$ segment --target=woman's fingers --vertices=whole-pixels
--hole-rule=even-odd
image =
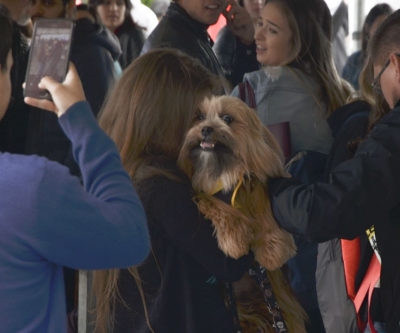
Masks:
[[[26,98],[25,102],[30,105],[50,111],[56,112],[59,117],[70,107],[77,102],[85,100],[85,97],[81,81],[74,65],[70,61],[69,66],[69,70],[63,83],[59,83],[50,77],[43,77],[38,85],[40,89],[47,90],[51,95],[53,102],[46,100],[42,100],[31,98]]]
[[[25,97],[24,100],[25,103],[34,107],[44,109],[48,111],[57,112],[56,107],[54,103],[48,100],[42,99],[37,99],[30,97]]]

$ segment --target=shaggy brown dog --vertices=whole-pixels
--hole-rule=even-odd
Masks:
[[[279,146],[268,130],[260,122],[255,112],[239,99],[227,96],[206,98],[199,109],[193,126],[188,132],[178,160],[180,167],[188,174],[197,193],[196,201],[200,211],[213,222],[219,246],[225,254],[234,258],[238,258],[248,253],[250,249],[254,252],[256,260],[268,270],[268,276],[290,332],[297,333],[305,332],[304,325],[304,312],[293,295],[279,268],[297,253],[293,237],[278,226],[273,217],[267,192],[267,177],[280,177],[284,175],[283,157]],[[235,295],[238,303],[239,318],[244,332],[274,332],[271,326],[271,318],[257,284],[246,274],[240,282],[234,284]],[[212,195],[221,190],[225,193],[233,193],[231,205]]]

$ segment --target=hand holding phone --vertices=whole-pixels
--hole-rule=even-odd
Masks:
[[[38,85],[42,78],[46,76],[52,77],[56,82],[63,82],[67,71],[73,31],[74,25],[73,21],[65,19],[38,19],[35,23],[29,57],[24,95],[27,97],[32,97],[38,99],[46,99],[51,100],[51,96],[48,91],[41,89]]]
[[[70,107],[77,102],[85,100],[85,97],[81,81],[74,65],[70,61],[69,65],[69,69],[66,77],[63,83],[59,83],[50,77],[45,77],[40,81],[39,86],[42,89],[48,91],[52,98],[52,101],[45,99],[41,99],[30,97],[25,97],[25,103],[35,107],[55,112],[59,117]]]

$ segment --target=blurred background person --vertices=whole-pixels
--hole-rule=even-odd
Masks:
[[[167,11],[168,7],[170,3],[170,0],[154,0],[153,2],[152,0],[150,7],[152,11],[156,14],[158,20],[160,21],[165,15]]]
[[[88,0],[89,8],[93,8],[98,15],[102,24],[117,36],[120,42],[122,53],[119,59],[120,64],[123,70],[135,59],[139,56],[145,41],[144,30],[134,22],[130,14],[132,7],[130,0]]]
[[[231,88],[227,81],[233,86],[242,81],[244,73],[253,71],[259,68],[255,54],[254,31],[253,21],[247,11],[234,0],[222,0],[215,4],[210,3],[206,6],[203,0],[174,0],[169,6],[165,16],[146,41],[141,53],[143,54],[155,48],[176,48],[200,60],[203,65],[209,70],[220,77],[224,87],[225,93],[230,94]],[[213,43],[207,31],[208,27],[216,23],[221,13],[225,16],[231,29],[237,37],[235,48],[235,62],[232,71],[227,70],[222,67],[212,49]]]
[[[226,70],[232,71],[235,65],[234,61],[237,38],[228,25],[225,25],[219,32],[216,39],[213,49],[222,67]],[[265,0],[239,0],[238,2],[240,6],[244,7],[250,15],[255,25],[258,19]],[[236,66],[240,66],[239,62]]]
[[[346,38],[349,34],[349,22],[348,7],[347,3],[343,0],[330,0],[328,3],[329,7],[332,17],[332,54],[335,66],[339,75],[343,72],[343,68],[347,60],[348,54],[347,56]]]
[[[349,57],[343,69],[342,77],[353,85],[354,88],[358,90],[359,88],[359,77],[365,61],[368,42],[376,30],[379,26],[393,11],[392,7],[386,3],[382,3],[374,6],[369,12],[366,17],[362,28],[361,37],[361,50],[354,53]]]
[[[134,22],[139,26],[143,28],[144,32],[145,38],[147,38],[157,26],[159,22],[155,13],[146,5],[142,4],[141,0],[130,0],[132,7],[130,11],[130,14]]]

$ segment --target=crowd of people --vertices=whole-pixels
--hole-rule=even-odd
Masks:
[[[346,6],[341,2],[334,16],[324,0],[223,0],[219,1],[191,0],[157,1],[159,23],[155,26],[132,15],[138,4],[129,0],[92,0],[76,9],[75,0],[0,0],[0,189],[0,332],[76,332],[76,271],[81,269],[93,270],[93,332],[256,333],[288,332],[283,324],[271,323],[270,328],[251,331],[239,325],[227,288],[251,273],[255,261],[253,252],[232,259],[219,248],[212,222],[200,214],[190,180],[176,163],[187,132],[201,116],[199,109],[204,99],[213,95],[230,95],[247,103],[266,127],[287,124],[286,142],[292,151],[286,160],[288,177],[267,179],[268,193],[273,214],[279,226],[294,235],[298,254],[284,265],[285,281],[307,314],[305,329],[308,333],[400,333],[400,172],[400,10],[395,11],[387,4],[377,4],[367,15],[362,30],[362,49],[349,57],[342,71],[334,61],[334,40],[339,26],[336,21]],[[37,87],[49,91],[51,101],[22,96],[30,46],[24,28],[39,18],[67,18],[75,21],[69,68],[63,83],[47,76],[40,79]],[[213,43],[206,30],[222,16],[226,17],[226,25]],[[51,62],[34,65],[38,68],[55,67]]]

